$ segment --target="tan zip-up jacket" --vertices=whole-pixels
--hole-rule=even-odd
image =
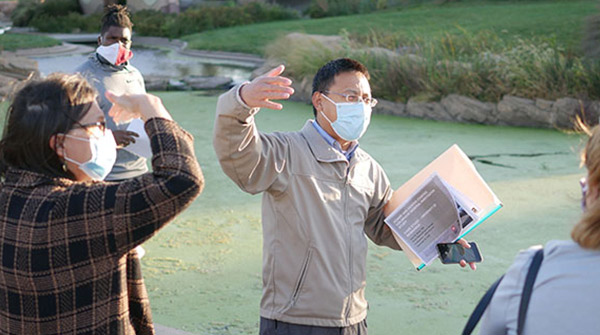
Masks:
[[[263,192],[262,211],[263,239],[263,293],[260,313],[262,317],[298,324],[342,327],[361,322],[367,315],[367,302],[364,295],[366,275],[367,236],[377,244],[400,249],[384,222],[383,208],[392,193],[388,179],[379,164],[359,147],[350,162],[340,152],[329,145],[308,121],[300,132],[264,134],[258,131],[253,116],[258,110],[245,108],[236,98],[237,86],[219,97],[214,132],[214,147],[223,170],[242,190],[252,194]]]

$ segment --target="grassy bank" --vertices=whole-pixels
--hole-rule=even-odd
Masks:
[[[591,0],[573,1],[537,1],[528,3],[520,2],[502,2],[458,3],[441,6],[426,6],[401,10],[393,10],[366,14],[318,19],[275,22],[228,28],[205,32],[184,37],[192,49],[203,49],[233,51],[263,54],[265,46],[279,36],[292,32],[302,32],[314,34],[337,35],[343,28],[351,33],[366,34],[373,30],[393,33],[398,32],[408,36],[439,37],[447,33],[459,33],[463,31],[474,33],[483,30],[489,30],[504,39],[511,40],[516,38],[553,37],[561,47],[578,52],[582,29],[585,17],[596,11],[596,1]]]
[[[55,39],[49,37],[37,35],[23,34],[16,33],[16,34],[9,33],[0,35],[0,50],[13,51],[19,49],[24,49],[44,47],[49,47],[61,44],[61,42]]]

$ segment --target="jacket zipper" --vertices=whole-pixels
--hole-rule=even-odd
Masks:
[[[345,313],[345,322],[347,325],[349,316],[351,310],[353,290],[353,279],[352,244],[352,228],[349,223],[347,211],[348,207],[348,179],[350,171],[350,166],[346,170],[346,174],[344,182],[344,190],[343,195],[344,199],[344,218],[345,224],[348,229],[349,235],[348,245],[349,267],[349,277],[350,281],[348,299],[347,305]]]

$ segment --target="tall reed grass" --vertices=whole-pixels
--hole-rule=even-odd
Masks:
[[[374,95],[388,100],[405,102],[410,99],[421,101],[434,101],[452,93],[468,96],[484,101],[497,102],[506,94],[529,98],[543,98],[551,100],[567,96],[585,99],[600,99],[600,63],[565,50],[552,39],[500,38],[497,34],[486,31],[473,34],[463,30],[460,34],[446,34],[433,38],[410,37],[401,34],[382,31],[372,31],[368,34],[352,35],[342,31],[339,43],[322,43],[315,39],[305,39],[289,41],[287,37],[282,37],[266,48],[266,56],[285,62],[289,75],[297,79],[313,76],[317,69],[329,60],[339,57],[349,57],[359,60],[369,68]]]

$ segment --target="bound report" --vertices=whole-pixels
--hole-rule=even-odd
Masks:
[[[463,151],[455,144],[420,171],[407,182],[394,192],[392,197],[385,209],[386,218],[385,222],[393,232],[396,240],[415,267],[420,270],[438,258],[437,244],[457,241],[501,208],[502,204],[477,171],[471,161]]]

